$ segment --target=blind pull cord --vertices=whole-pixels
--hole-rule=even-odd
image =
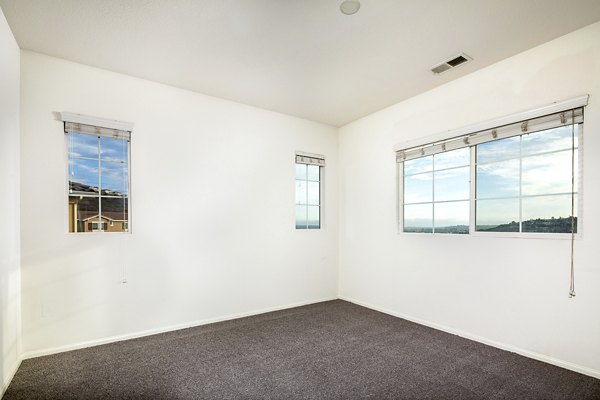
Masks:
[[[570,274],[570,284],[569,297],[572,298],[576,296],[575,290],[574,273],[574,242],[575,234],[574,229],[575,225],[574,208],[574,187],[575,173],[574,175],[575,167],[575,132],[574,128],[575,124],[574,114],[574,110],[571,110],[572,114],[572,138],[571,161],[572,165],[571,188],[571,231]]]

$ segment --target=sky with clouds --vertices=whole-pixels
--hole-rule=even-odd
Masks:
[[[522,220],[570,216],[571,198],[571,156],[572,138],[571,125],[481,144],[476,147],[476,173],[477,225],[497,225],[519,220],[519,207],[522,207]],[[404,214],[405,226],[426,227],[433,225],[431,216],[435,214],[435,226],[469,225],[469,178],[470,148],[464,148],[404,162]],[[574,147],[578,147],[577,138],[578,134],[576,125]],[[575,156],[575,171],[577,175],[577,150]],[[519,198],[520,190],[523,196],[545,196]],[[576,175],[575,180],[575,192],[578,192]],[[436,203],[439,201],[453,201],[450,203]],[[410,204],[432,202],[428,204]]]
[[[126,140],[114,138],[72,133],[68,139],[69,163],[69,180],[94,187],[102,186],[102,190],[109,190],[128,195],[128,144]]]

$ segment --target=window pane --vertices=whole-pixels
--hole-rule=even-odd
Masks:
[[[436,154],[434,157],[434,162],[435,170],[461,166],[468,166],[470,163],[470,149],[467,147],[463,148]]]
[[[128,195],[128,173],[127,164],[118,162],[101,161],[101,178],[102,194],[111,195]]]
[[[458,168],[435,173],[434,178],[434,200],[437,201],[460,200],[465,200],[469,199],[470,186],[469,181],[469,167]]]
[[[77,157],[98,158],[98,137],[93,135],[74,133],[68,133],[68,149],[69,157]]]
[[[520,136],[513,137],[480,144],[476,146],[476,157],[477,163],[484,163],[501,160],[512,158],[520,157]]]
[[[519,198],[513,199],[491,200],[476,200],[476,231],[507,232],[519,232]]]
[[[308,206],[308,215],[307,219],[308,229],[319,229],[320,227],[320,207],[316,206]]]
[[[79,159],[71,159],[69,162],[69,185],[70,193],[97,193],[97,189],[99,185],[98,165],[98,161]]]
[[[296,204],[307,204],[307,182],[302,180],[296,180]]]
[[[128,197],[118,198],[113,198],[101,197],[101,212],[102,222],[107,223],[106,231],[111,232],[126,232],[127,229],[126,225],[128,221]]]
[[[295,167],[296,175],[296,179],[306,180],[307,178],[307,165],[305,164],[295,164],[296,168]]]
[[[442,233],[465,234],[469,232],[469,201],[459,201],[461,202],[438,203],[434,204],[435,224],[435,233]]]
[[[504,161],[481,165],[477,165],[476,170],[476,190],[477,198],[492,198],[512,196],[519,196],[519,159]]]
[[[319,180],[320,167],[315,165],[308,165],[307,168],[307,179],[311,181],[319,181],[320,179]]]
[[[308,204],[311,205],[318,205],[320,204],[319,200],[319,182],[315,182],[309,181],[307,182]]]
[[[523,198],[522,208],[523,214],[523,222],[522,224],[524,232],[538,232],[571,233],[571,195],[561,195],[559,196],[547,196],[527,198]],[[575,216],[577,216],[577,196],[575,196]],[[574,231],[577,232],[576,226]]]
[[[571,150],[554,153],[527,157],[522,158],[522,167],[523,171],[522,180],[522,187],[523,195],[562,193],[571,192],[571,169],[572,157]],[[575,152],[575,173],[577,174],[578,157]],[[575,176],[575,191],[577,191],[577,176]]]
[[[522,146],[523,155],[527,155],[565,149],[571,149],[572,145],[572,136],[571,125],[523,135]],[[575,147],[578,147],[578,130],[579,126],[578,123],[575,127]]]
[[[99,198],[97,197],[69,196],[69,232],[89,232],[93,231],[92,222],[99,222]]]
[[[296,209],[296,229],[306,229],[307,227],[307,206],[298,206],[297,204]]]
[[[422,172],[428,172],[433,170],[433,156],[426,156],[428,157],[423,157],[411,160],[405,161],[404,164],[404,175],[408,175],[417,173]]]
[[[100,137],[93,135],[68,133],[69,203],[69,232],[107,231],[120,232],[128,232],[128,191],[129,187],[128,164],[129,144],[127,140],[110,137]],[[102,198],[89,196],[102,194]]]
[[[404,203],[427,202],[431,202],[433,199],[433,173],[424,173],[405,177],[404,184]]]
[[[433,230],[433,217],[432,213],[433,209],[433,204],[421,204],[417,205],[404,205],[404,225],[403,232],[416,232],[431,233]]]
[[[124,162],[128,160],[128,141],[124,139],[115,138],[107,137],[100,137],[100,146],[101,158],[105,160],[122,161]]]

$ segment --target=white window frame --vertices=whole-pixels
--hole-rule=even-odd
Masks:
[[[319,228],[296,228],[295,211],[297,205],[294,200],[294,231],[323,231],[325,228],[325,213],[324,209],[325,195],[324,191],[325,171],[325,157],[324,155],[300,151],[295,151],[296,161],[294,164],[294,185],[296,181],[295,174],[295,168],[297,164],[303,164],[302,162],[298,162],[298,158],[304,157],[316,160],[320,160],[323,162],[318,164],[319,170]],[[317,165],[314,161],[311,165]],[[296,194],[294,188],[294,199]]]
[[[417,203],[410,203],[407,205],[426,204],[431,204],[433,209],[432,224],[432,228],[433,232],[404,232],[404,216],[403,214],[405,205],[404,200],[404,163],[398,163],[397,174],[398,190],[397,194],[398,214],[398,233],[415,234],[435,234],[457,236],[465,236],[469,234],[471,230],[470,219],[469,222],[469,232],[465,233],[451,233],[435,232],[435,205],[442,203],[452,203],[469,201],[469,206],[471,203],[472,187],[470,184],[469,197],[466,199],[435,201],[435,197],[432,197],[432,201]],[[463,165],[437,170],[435,170],[435,155],[434,157],[432,173],[432,188],[433,196],[435,196],[435,172],[443,172],[459,168],[471,167],[472,159],[472,152],[470,152],[469,165]],[[469,214],[471,216],[471,210]]]
[[[520,238],[539,239],[549,239],[570,240],[572,235],[569,233],[554,233],[532,232],[494,232],[476,231],[475,227],[476,221],[475,187],[476,183],[475,146],[471,146],[471,174],[470,191],[471,195],[470,206],[470,222],[469,235],[480,237]],[[576,227],[577,231],[574,236],[575,240],[581,240],[583,236],[584,223],[583,212],[583,157],[584,123],[580,123],[578,129],[577,135],[578,143],[577,148],[578,162],[575,168],[577,168],[577,225]],[[523,197],[519,196],[521,202]]]
[[[128,152],[127,166],[128,176],[128,201],[127,205],[128,209],[127,232],[113,232],[101,230],[88,232],[69,232],[69,199],[70,195],[69,184],[69,165],[68,142],[68,135],[64,133],[64,123],[70,122],[102,128],[114,129],[132,132],[134,124],[130,122],[121,121],[91,116],[69,112],[58,112],[56,118],[61,124],[61,131],[64,137],[63,154],[63,159],[65,160],[64,169],[64,190],[65,202],[63,211],[64,231],[66,235],[73,235],[84,234],[84,236],[89,236],[113,234],[132,234],[132,192],[131,169],[131,140],[128,140],[127,146]]]
[[[469,224],[469,234],[457,234],[433,232],[429,233],[423,232],[404,232],[404,162],[397,162],[396,177],[397,189],[396,193],[397,205],[397,231],[398,235],[423,236],[467,237],[538,239],[571,240],[572,236],[577,240],[582,240],[584,229],[584,208],[583,204],[584,190],[583,180],[584,142],[584,123],[580,122],[578,126],[578,143],[577,148],[578,162],[576,166],[577,170],[577,231],[574,235],[567,233],[519,232],[494,232],[476,231],[476,202],[475,198],[476,178],[475,151],[477,144],[470,145],[470,157]],[[445,137],[488,129],[505,124],[523,121],[541,115],[561,112],[571,106],[576,107],[587,105],[588,95],[576,98],[546,106],[537,109],[500,118],[432,136],[420,141],[420,144],[439,141]],[[396,146],[396,151],[401,145],[405,148],[412,146],[406,143],[414,144],[418,141],[410,141]]]

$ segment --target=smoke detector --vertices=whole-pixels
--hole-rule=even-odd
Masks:
[[[466,54],[462,53],[448,60],[435,65],[431,69],[432,73],[439,74],[446,71],[456,67],[465,63],[473,59]]]

